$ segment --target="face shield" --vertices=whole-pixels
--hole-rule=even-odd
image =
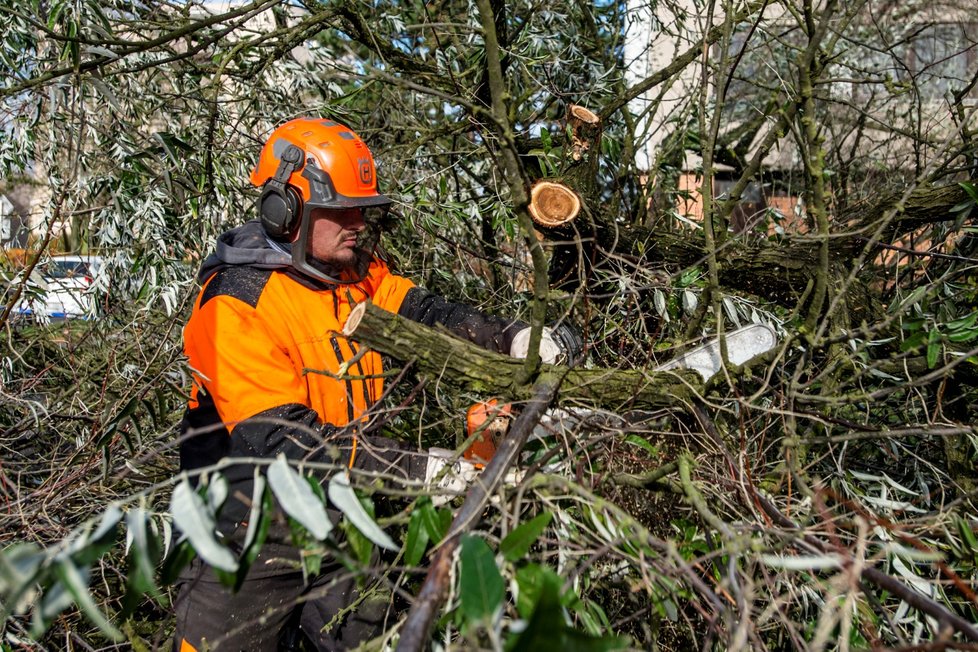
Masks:
[[[386,199],[384,204],[342,207],[343,208],[305,205],[300,229],[292,248],[293,267],[305,275],[327,283],[336,284],[355,284],[366,278],[370,265],[376,256],[381,236],[391,223],[390,204]]]

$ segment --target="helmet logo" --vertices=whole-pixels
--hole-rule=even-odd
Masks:
[[[373,182],[373,166],[369,157],[362,157],[358,159],[357,163],[360,181],[366,185],[371,185]]]

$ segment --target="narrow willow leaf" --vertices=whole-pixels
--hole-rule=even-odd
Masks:
[[[451,514],[449,509],[437,510],[428,498],[423,498],[418,504],[417,508],[421,515],[425,529],[431,542],[437,544],[446,535],[451,519]],[[448,519],[443,518],[447,514]]]
[[[368,567],[373,556],[374,544],[358,529],[348,520],[341,521],[341,526],[345,534],[347,542],[355,560],[363,567]]]
[[[534,542],[536,541],[552,520],[553,514],[549,512],[545,512],[520,525],[507,535],[500,545],[500,553],[509,561],[514,562],[525,556]]]
[[[63,611],[73,604],[74,600],[71,594],[63,584],[57,582],[45,592],[41,601],[40,609],[35,611],[32,632],[45,632],[52,621]],[[88,578],[83,577],[87,585]]]
[[[314,493],[305,479],[290,466],[283,455],[279,455],[269,467],[267,475],[269,485],[283,510],[300,524],[317,540],[324,540],[329,534],[332,528],[323,504]]]
[[[762,562],[770,567],[789,570],[812,570],[833,569],[841,567],[841,561],[838,555],[826,554],[828,555],[791,555],[785,556],[768,554],[764,554],[759,557]]]
[[[4,596],[0,604],[0,622],[5,622],[8,615],[24,613],[28,609],[36,594],[36,584],[42,571],[42,564],[48,555],[32,543],[15,543],[0,551],[0,595]]]
[[[350,484],[348,471],[341,471],[332,477],[328,486],[328,496],[331,503],[340,510],[361,533],[376,545],[389,550],[398,550],[399,548],[387,533],[382,530],[364,509]]]
[[[266,485],[266,481],[256,468],[253,484],[252,502],[248,518],[248,522],[245,537],[241,548],[247,550],[255,541],[261,528],[261,521],[263,509],[263,502]]]
[[[516,569],[515,578],[518,588],[516,603],[518,613],[524,620],[529,619],[533,612],[535,606],[538,602],[544,584],[551,581],[556,582],[559,587],[561,582],[558,576],[550,569],[539,564],[531,563]]]
[[[567,625],[564,614],[564,606],[560,597],[561,579],[554,574],[546,573],[540,576],[542,582],[532,615],[525,628],[507,648],[508,652],[535,652],[539,650],[559,650],[563,652],[609,652],[613,650],[629,649],[629,641],[626,637],[609,636],[601,637],[588,635]],[[599,611],[599,617],[589,616],[591,621],[607,621],[597,604],[592,606]]]
[[[215,539],[215,524],[203,501],[185,478],[174,489],[171,501],[171,512],[175,524],[185,534],[200,557],[214,568],[234,573],[238,566],[233,554]]]
[[[78,535],[72,541],[67,551],[67,556],[71,556],[76,563],[84,566],[94,563],[104,555],[108,550],[114,546],[117,536],[117,527],[123,516],[122,512],[117,505],[113,504],[106,509],[94,531],[89,533],[86,528],[82,528]]]
[[[666,298],[664,292],[660,289],[656,288],[653,293],[654,306],[658,315],[665,318],[669,314],[667,313]]]
[[[67,559],[61,561],[55,568],[55,573],[58,579],[71,595],[75,602],[88,619],[106,636],[115,642],[123,639],[121,632],[114,627],[96,605],[88,589],[87,574],[79,570],[72,561]]]
[[[405,544],[404,561],[407,566],[417,566],[423,557],[429,541],[429,536],[424,524],[424,517],[420,510],[415,509],[412,513],[409,522],[407,536]]]
[[[941,341],[940,332],[935,328],[929,332],[927,342],[926,360],[927,358],[928,369],[932,369],[936,366],[941,348]]]
[[[216,514],[226,500],[228,495],[229,489],[228,483],[225,477],[218,473],[211,476],[207,491],[207,499],[210,510]]]
[[[148,514],[143,508],[133,508],[127,515],[126,521],[128,530],[132,538],[132,547],[130,553],[130,566],[127,579],[127,583],[135,594],[152,593],[157,594],[154,576],[159,553],[159,543],[147,527]]]
[[[123,517],[123,513],[117,504],[113,503],[107,507],[100,520],[99,524],[91,535],[90,540],[97,543],[101,543],[105,540],[110,540],[114,541],[116,527]]]
[[[252,503],[248,518],[248,524],[239,561],[239,568],[235,578],[234,587],[235,591],[239,590],[243,584],[251,567],[263,546],[270,528],[273,509],[273,500],[271,494],[267,489],[266,480],[256,467],[254,478],[254,485],[252,497]]]
[[[734,323],[738,327],[741,325],[738,313],[734,301],[729,297],[724,297],[722,300],[722,305],[725,313],[730,321]]]
[[[496,565],[493,552],[484,540],[476,536],[468,535],[462,538],[460,558],[461,567],[460,574],[460,591],[461,611],[469,623],[488,620],[500,605],[504,594],[504,581]]]

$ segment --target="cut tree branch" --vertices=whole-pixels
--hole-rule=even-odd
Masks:
[[[521,360],[490,352],[446,332],[416,323],[384,310],[369,302],[364,302],[355,307],[343,329],[343,334],[366,346],[404,361],[414,361],[421,376],[447,381],[461,390],[512,401],[532,400],[532,388],[518,382],[523,364]],[[703,384],[697,372],[685,371],[651,372],[642,370],[580,369],[542,364],[536,383],[562,379],[556,399],[573,399],[575,405],[613,410],[685,406],[702,391]]]

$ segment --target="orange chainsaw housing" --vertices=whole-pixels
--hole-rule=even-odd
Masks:
[[[470,443],[463,453],[463,457],[479,466],[491,460],[495,453],[498,443],[506,434],[512,417],[510,404],[500,404],[494,398],[473,405],[467,410],[466,419],[466,435]]]

